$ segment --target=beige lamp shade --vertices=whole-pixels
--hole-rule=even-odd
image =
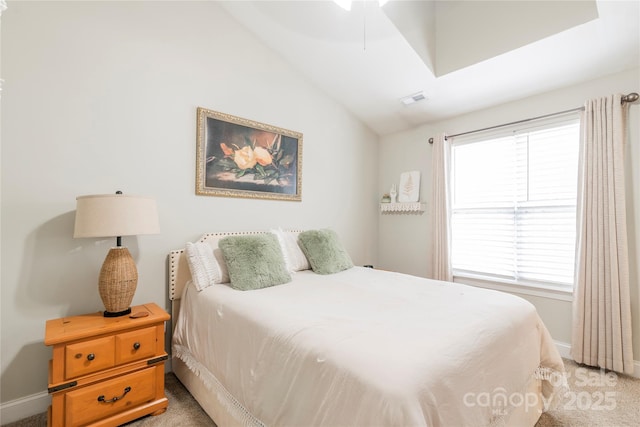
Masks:
[[[156,203],[154,199],[146,197],[116,194],[94,195],[77,197],[77,204],[74,234],[74,238],[107,237],[117,237],[117,247],[112,248],[109,252],[100,271],[98,288],[100,296],[106,309],[104,313],[104,317],[117,317],[131,313],[130,307],[137,285],[138,276],[136,265],[127,248],[120,246],[120,237],[130,235],[155,234],[159,233],[159,224]]]
[[[77,203],[74,233],[74,238],[103,237],[112,237],[134,235],[156,234],[160,232],[156,202],[153,198],[120,194],[106,194],[104,195],[91,195],[77,197]]]

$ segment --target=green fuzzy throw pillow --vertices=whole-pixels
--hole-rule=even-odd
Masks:
[[[311,230],[300,233],[298,239],[299,245],[309,261],[312,269],[315,273],[322,274],[333,274],[353,267],[353,263],[349,255],[342,245],[337,234],[333,230],[324,229],[320,230]]]
[[[219,240],[218,246],[222,252],[227,266],[232,288],[240,290],[253,290],[291,282],[291,276],[287,270],[277,237],[269,232],[261,235],[229,236]]]

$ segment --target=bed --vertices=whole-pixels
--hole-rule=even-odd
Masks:
[[[563,363],[544,324],[531,304],[511,294],[357,266],[329,274],[318,274],[312,269],[292,269],[285,242],[279,240],[290,282],[248,291],[237,290],[225,283],[201,288],[195,284],[184,248],[169,253],[169,293],[173,311],[172,370],[217,425],[288,426],[533,426],[563,384]],[[197,243],[210,246],[218,261],[224,260],[218,245],[227,236],[259,236],[270,232],[244,233],[212,233],[204,235]],[[294,240],[299,231],[280,232]]]

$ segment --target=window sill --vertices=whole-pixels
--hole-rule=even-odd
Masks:
[[[529,285],[520,283],[516,283],[508,281],[501,281],[497,279],[490,280],[484,277],[469,275],[454,274],[454,282],[511,293],[521,294],[565,301],[573,301],[573,290],[549,285]]]

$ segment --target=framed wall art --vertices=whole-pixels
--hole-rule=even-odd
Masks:
[[[420,186],[420,171],[410,171],[401,173],[400,180],[400,184],[398,190],[398,202],[403,203],[419,202]]]
[[[197,154],[196,191],[197,195],[301,201],[302,173],[302,149],[303,137],[301,133],[198,107],[197,112]]]

